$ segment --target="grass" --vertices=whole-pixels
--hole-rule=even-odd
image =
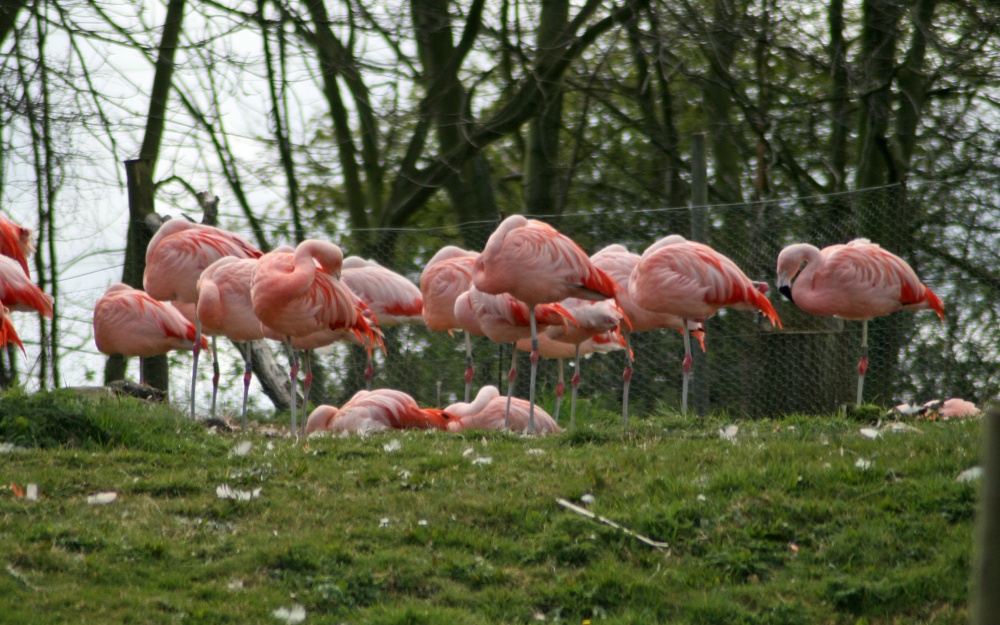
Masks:
[[[793,416],[777,421],[742,421],[735,442],[720,439],[718,429],[730,423],[723,415],[698,420],[670,412],[634,419],[624,433],[616,416],[584,405],[575,432],[536,440],[505,434],[400,432],[363,438],[313,438],[305,445],[253,435],[212,435],[168,409],[134,401],[80,398],[68,393],[25,395],[0,395],[0,439],[20,446],[0,456],[0,587],[5,623],[279,623],[272,611],[302,605],[309,623],[408,625],[561,622],[785,625],[827,623],[966,623],[973,520],[979,485],[954,482],[955,475],[978,462],[980,422],[917,423],[922,433],[889,434],[872,441],[858,434],[864,423],[841,416]],[[590,509],[638,533],[671,544],[667,553],[557,506],[557,496],[576,501],[589,492],[596,499]],[[261,488],[261,497],[247,502],[218,499],[214,489],[225,482],[237,489]],[[38,483],[41,499],[30,503],[5,485]],[[120,493],[116,503],[88,506],[86,496],[106,489]],[[229,449],[244,439],[254,444],[247,456],[230,457]],[[402,444],[394,453],[382,447],[393,438]],[[872,461],[867,470],[855,466],[859,459]]]

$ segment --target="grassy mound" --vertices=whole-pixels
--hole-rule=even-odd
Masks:
[[[86,396],[70,390],[29,394],[18,389],[0,394],[0,441],[11,443],[21,447],[102,449],[123,448],[154,452],[179,453],[204,453],[206,444],[221,451],[221,446],[209,443],[202,426],[184,417],[168,406],[152,404],[131,398],[99,397]]]

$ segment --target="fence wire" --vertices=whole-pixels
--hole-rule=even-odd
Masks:
[[[976,182],[960,184],[926,184],[919,188],[890,187],[840,194],[707,207],[709,245],[731,258],[751,279],[774,283],[777,254],[787,244],[803,241],[822,247],[864,235],[909,260],[924,281],[944,299],[948,321],[943,325],[933,312],[901,312],[869,325],[870,365],[865,400],[884,404],[959,395],[982,403],[993,398],[998,385],[996,299],[1000,243],[996,192]],[[701,414],[720,410],[751,417],[830,412],[855,399],[861,323],[806,315],[772,289],[768,295],[785,324],[778,331],[757,313],[726,310],[705,322],[707,353],[696,353],[691,405]],[[420,324],[386,329],[386,354],[377,354],[374,386],[398,388],[412,394],[422,405],[443,405],[464,398],[465,350],[461,334],[434,333]],[[638,254],[657,239],[672,233],[690,235],[691,208],[646,210],[610,210],[542,217],[592,254],[615,242]],[[679,332],[665,330],[633,334],[635,364],[630,393],[630,414],[640,417],[662,407],[680,409],[682,338]],[[426,261],[445,244],[469,248],[468,241],[485,241],[498,223],[482,222],[450,227],[393,231],[392,248],[375,250],[383,263],[417,283]],[[344,345],[320,360],[318,395],[324,401],[339,403],[364,386],[365,357],[361,350]],[[614,411],[621,405],[625,353],[620,351],[584,359],[579,397]],[[472,337],[476,373],[473,392],[486,383],[505,387],[511,346],[499,346],[482,337]],[[551,409],[557,380],[557,364],[543,359],[538,382],[543,405]],[[522,354],[516,395],[527,396],[528,355]],[[574,370],[567,362],[566,385]],[[350,251],[350,238],[338,242]]]

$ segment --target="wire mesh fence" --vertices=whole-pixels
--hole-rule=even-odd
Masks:
[[[708,207],[708,244],[732,259],[751,279],[773,283],[778,252],[789,243],[803,241],[822,247],[864,235],[910,261],[923,280],[945,300],[947,323],[930,312],[900,312],[869,324],[870,365],[865,400],[882,403],[946,396],[962,396],[982,402],[993,398],[998,388],[996,311],[998,223],[994,194],[976,184],[940,184],[907,189],[897,186],[841,194]],[[772,290],[768,295],[785,324],[779,331],[756,313],[725,309],[705,323],[707,352],[696,353],[691,404],[699,413],[720,410],[751,417],[828,412],[854,400],[860,351],[861,322],[809,316]],[[413,325],[386,329],[386,353],[376,355],[374,386],[398,388],[412,394],[423,405],[443,405],[463,399],[465,362],[464,338]],[[542,217],[592,254],[615,242],[638,254],[663,235],[691,232],[691,208],[646,210],[610,210]],[[630,394],[630,413],[639,417],[661,407],[680,408],[682,344],[680,332],[665,330],[633,334],[635,362]],[[468,241],[485,241],[498,222],[479,222],[439,228],[369,232],[369,239],[389,242],[372,253],[383,263],[418,284],[425,263],[445,244],[469,248]],[[343,344],[319,360],[317,399],[340,403],[364,385],[364,351]],[[584,359],[580,396],[611,410],[621,404],[625,355],[619,351]],[[472,337],[475,371],[473,394],[484,383],[505,386],[511,346],[499,346],[482,337]],[[538,382],[543,406],[551,407],[557,381],[557,364],[542,360]],[[527,396],[527,375],[521,374],[514,393]],[[518,369],[527,372],[528,355],[521,355]],[[351,242],[337,241],[350,253]]]

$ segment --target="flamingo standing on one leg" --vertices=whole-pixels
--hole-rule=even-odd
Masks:
[[[175,350],[192,350],[197,339],[207,350],[208,344],[204,337],[196,337],[196,327],[175,308],[167,303],[154,299],[144,292],[123,284],[112,284],[95,304],[93,321],[94,339],[99,351],[109,355],[117,354],[140,358],[140,383],[144,383],[141,360]]]
[[[197,281],[202,272],[215,261],[225,256],[233,256],[239,258],[260,258],[262,252],[240,236],[217,227],[190,222],[184,219],[170,219],[161,225],[150,241],[146,251],[146,266],[143,278],[144,289],[152,298],[163,301],[177,301],[196,305],[198,300]],[[198,361],[201,341],[197,340],[193,352],[193,368],[190,405],[191,416],[194,417]],[[196,330],[199,339],[201,333],[200,322],[195,314]]]
[[[574,374],[571,381],[571,398],[570,427],[575,427],[575,406],[578,387],[581,381],[580,366],[581,344],[597,335],[617,330],[624,317],[622,311],[612,300],[592,301],[575,298],[569,298],[559,303],[577,320],[577,325],[551,326],[544,333],[554,340],[574,345]]]
[[[453,404],[445,408],[446,412],[454,418],[447,426],[449,431],[480,430],[500,430],[505,428],[505,422],[509,421],[511,431],[526,432],[528,427],[530,406],[528,401],[518,398],[514,398],[508,415],[506,407],[507,401],[501,395],[496,386],[488,385],[481,388],[473,402],[462,402]],[[562,430],[554,419],[539,406],[535,408],[535,434],[559,434]]]
[[[292,436],[298,436],[295,401],[298,368],[292,345],[292,337],[303,337],[326,330],[347,330],[373,345],[381,345],[381,340],[374,332],[364,314],[364,304],[338,278],[343,260],[342,249],[331,243],[310,239],[299,244],[293,253],[279,249],[261,257],[251,283],[251,299],[254,312],[263,323],[286,337],[290,353],[292,388]]]
[[[944,320],[943,303],[918,277],[907,262],[866,239],[856,239],[844,245],[835,245],[820,249],[805,243],[789,245],[780,252],[777,265],[779,291],[803,310],[812,314],[862,321],[862,356],[858,366],[857,404],[861,404],[864,379],[868,364],[867,349],[867,320],[901,310],[915,310],[932,309]]]
[[[759,310],[768,317],[773,325],[781,327],[781,321],[773,307],[764,295],[764,287],[752,281],[728,258],[704,244],[688,241],[678,235],[672,235],[658,241],[645,250],[630,277],[628,291],[637,305],[650,311],[670,313],[683,319],[685,355],[683,362],[682,412],[687,412],[687,396],[692,362],[688,321],[702,322],[725,306],[748,310]]]
[[[219,259],[207,267],[200,276],[196,286],[198,294],[196,314],[201,323],[202,333],[211,336],[222,335],[237,343],[241,343],[245,366],[243,381],[244,387],[241,414],[241,425],[245,431],[249,388],[252,375],[250,342],[268,338],[281,341],[283,336],[263,325],[253,310],[250,289],[251,279],[258,262],[256,259],[244,259],[228,256]],[[213,378],[212,413],[214,417],[218,382],[218,376]]]
[[[482,292],[472,285],[469,290],[457,298],[455,308],[456,316],[464,328],[475,333],[480,332],[496,343],[515,343],[519,340],[530,337],[533,341],[532,355],[536,363],[539,355],[537,326],[560,325],[575,321],[563,307],[557,304],[540,304],[531,309],[524,303],[508,294],[493,295]],[[516,374],[516,364],[517,350],[512,348],[512,359],[511,368],[508,374],[508,401],[511,397]],[[529,428],[529,433],[533,433],[533,428]]]
[[[342,263],[341,279],[373,312],[380,328],[384,328],[406,323],[418,323],[422,321],[423,298],[420,289],[405,277],[382,266],[375,262],[357,257],[348,257]],[[368,360],[365,368],[366,390],[370,390],[374,371],[372,356],[372,349],[367,349]]]
[[[454,246],[445,246],[431,258],[420,277],[420,288],[424,301],[422,313],[425,325],[433,331],[446,331],[451,333],[453,329],[461,328],[454,311],[457,298],[468,289],[472,282],[472,269],[478,253],[464,250]],[[464,332],[467,365],[465,373],[465,401],[469,402],[471,385],[474,374],[471,339],[470,333]]]
[[[593,266],[580,246],[548,224],[518,215],[514,215],[504,220],[490,237],[482,253],[476,260],[473,271],[473,282],[477,289],[488,294],[508,293],[528,306],[533,345],[529,391],[529,432],[533,431],[533,413],[538,357],[537,349],[538,333],[534,307],[540,304],[550,304],[572,297],[588,300],[602,300],[615,297],[618,287],[607,274]]]
[[[613,278],[621,289],[618,302],[631,324],[622,324],[620,329],[625,341],[626,366],[623,377],[624,381],[623,390],[622,413],[623,426],[627,427],[628,419],[628,403],[630,383],[633,372],[633,355],[631,345],[631,333],[660,329],[673,328],[683,335],[685,324],[690,333],[699,341],[702,351],[705,352],[704,330],[701,324],[691,320],[685,321],[680,317],[669,313],[649,311],[637,305],[627,290],[632,271],[640,260],[640,255],[629,252],[623,245],[614,244],[604,248],[591,256],[592,263]]]
[[[306,433],[325,430],[335,432],[351,432],[364,433],[394,429],[433,429],[446,430],[453,417],[445,411],[431,408],[421,408],[411,396],[401,391],[390,389],[377,389],[373,391],[359,391],[346,403],[338,409],[327,405],[318,406],[310,415],[305,427]]]

